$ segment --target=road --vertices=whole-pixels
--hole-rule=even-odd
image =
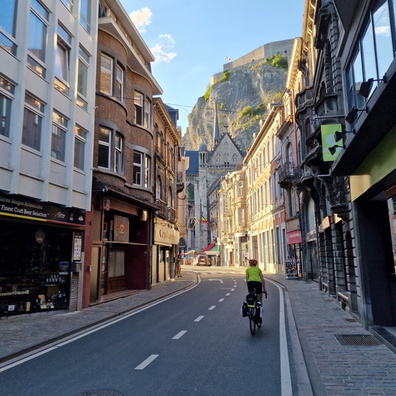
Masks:
[[[268,297],[263,304],[264,315],[262,328],[254,336],[250,335],[248,320],[240,315],[240,309],[247,293],[243,272],[218,269],[214,267],[193,267],[200,275],[201,281],[195,288],[177,296],[131,313],[111,324],[42,351],[33,359],[28,360],[0,373],[0,394],[10,396],[71,396],[194,395],[241,395],[256,393],[260,395],[283,396],[290,394],[290,374],[283,358],[288,347],[282,339],[279,291],[275,285],[267,283]]]

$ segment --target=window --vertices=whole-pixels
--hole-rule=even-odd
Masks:
[[[0,75],[0,118],[1,116],[0,123],[0,134],[4,136],[9,137],[10,129],[11,117],[10,119],[11,113],[11,108],[14,91],[14,85],[6,79]]]
[[[57,43],[55,55],[55,73],[56,77],[55,82],[55,86],[58,90],[62,92],[67,93],[69,89],[69,82],[70,60],[71,36],[62,26],[58,25],[58,30]]]
[[[81,170],[84,170],[86,140],[88,132],[84,129],[78,125],[76,125],[75,128],[74,152],[74,167],[75,167]]]
[[[240,180],[238,182],[238,198],[243,198],[244,196],[244,182]]]
[[[135,123],[149,129],[153,128],[152,127],[152,103],[148,97],[145,97],[145,95],[139,92],[135,91],[134,95],[135,115]],[[159,144],[159,140],[162,137],[157,133],[157,146],[158,150],[162,153],[162,147],[160,147],[163,143]]]
[[[91,1],[89,0],[81,0],[80,17],[80,23],[88,33],[91,29],[90,19],[91,21]]]
[[[378,72],[377,76],[366,76],[366,78],[382,78],[386,72],[392,62],[394,57],[392,40],[388,1],[383,0],[379,3],[383,3],[378,9],[374,9],[373,16],[373,23],[375,39],[375,44],[377,52]]]
[[[71,12],[73,11],[74,4],[74,0],[61,0],[61,2],[65,5],[67,9]]]
[[[32,6],[30,16],[29,28],[28,49],[29,52],[27,58],[29,67],[36,73],[42,77],[45,77],[46,70],[44,66],[45,62],[47,35],[47,30],[49,13],[38,0],[32,0]]]
[[[162,184],[160,176],[157,177],[156,192],[156,200],[161,200],[162,198]]]
[[[135,115],[135,123],[139,125],[142,125],[143,123],[143,105],[144,95],[140,93],[135,91],[134,95]]]
[[[172,188],[169,186],[168,192],[167,203],[168,208],[172,208],[173,206],[173,199]]]
[[[113,97],[119,101],[125,103],[124,89],[125,83],[125,70],[121,64],[115,62],[113,58],[107,55],[103,54],[101,55],[100,88],[100,92]]]
[[[111,135],[112,131],[106,128],[102,127],[100,127],[99,136],[99,145],[98,166],[101,167],[106,168],[110,168],[111,158],[110,153],[111,155]]]
[[[2,9],[0,13],[0,45],[8,51],[15,55],[16,53],[16,45],[14,41],[17,12],[17,0],[2,0]]]
[[[40,150],[41,138],[42,120],[44,116],[44,104],[39,100],[28,94],[25,94],[25,104],[23,125],[22,138],[22,144],[26,145],[36,150]]]
[[[143,153],[138,151],[133,151],[133,184],[147,188],[151,188],[151,158],[147,155]]]
[[[143,154],[135,151],[133,154],[133,184],[141,185],[142,181]]]
[[[113,65],[113,59],[110,57],[102,53],[101,57],[101,61],[100,82],[100,91],[108,95],[112,95],[113,88],[112,87]]]
[[[51,156],[54,158],[59,160],[63,162],[65,161],[66,137],[68,123],[68,119],[66,117],[55,111],[53,113],[52,137],[51,144]]]
[[[144,127],[148,129],[151,129],[151,104],[150,100],[146,97],[145,99],[144,112]]]
[[[115,144],[114,145],[114,168],[113,170],[118,173],[121,174],[123,173],[123,139],[121,135],[117,133],[116,132],[114,139]]]
[[[78,71],[77,90],[78,92],[77,103],[81,108],[87,109],[88,105],[87,100],[88,75],[89,65],[89,60],[90,56],[84,49],[80,47],[79,50]]]
[[[358,94],[360,83],[371,78],[375,80],[381,80],[387,71],[394,58],[394,49],[396,49],[396,42],[394,41],[396,37],[396,31],[395,27],[391,22],[391,11],[395,13],[396,0],[377,0],[370,12],[370,17],[359,41],[356,50],[356,55],[347,69],[348,99],[349,111],[353,107],[360,109],[365,107],[365,98]],[[392,20],[396,20],[394,14]],[[374,86],[370,95],[376,87]]]
[[[144,181],[144,187],[147,188],[151,188],[151,158],[146,155],[145,158],[145,163],[144,176],[145,174]]]
[[[125,276],[125,252],[124,250],[116,249],[110,249],[109,254],[108,270],[108,274],[109,278],[117,277],[121,276]]]
[[[116,132],[111,129],[100,126],[99,135],[98,165],[98,166],[122,174],[123,172],[123,138],[121,134]]]
[[[114,96],[119,100],[119,101],[123,103],[125,102],[124,95],[124,69],[118,64],[117,63],[116,74],[115,94]]]

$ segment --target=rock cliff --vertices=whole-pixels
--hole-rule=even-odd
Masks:
[[[248,149],[251,145],[253,134],[259,132],[261,123],[264,121],[270,104],[278,102],[284,92],[287,74],[287,61],[284,56],[284,62],[274,62],[274,57],[251,62],[245,65],[230,69],[216,75],[212,76],[211,83],[205,95],[199,98],[188,118],[189,125],[183,139],[183,144],[187,150],[198,150],[201,143],[205,143],[209,151],[213,148],[213,137],[215,110],[217,108],[217,116],[220,135],[228,132],[242,151]]]

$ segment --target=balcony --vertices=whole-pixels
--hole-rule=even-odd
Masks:
[[[175,222],[176,220],[176,216],[177,214],[175,209],[171,207],[167,206],[167,203],[161,200],[154,201],[157,206],[157,216],[167,220],[171,222]]]
[[[294,167],[291,163],[287,162],[287,163],[282,164],[279,171],[279,183],[282,188],[286,188],[291,186],[292,185],[300,178],[301,174],[301,169],[298,167]]]

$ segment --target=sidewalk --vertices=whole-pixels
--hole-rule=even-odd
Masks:
[[[297,280],[287,280],[281,275],[265,274],[267,278],[279,284],[285,291],[286,312],[290,337],[290,362],[293,378],[297,378],[300,396],[308,396],[311,387],[314,396],[331,395],[335,396],[352,395],[358,396],[369,395],[396,395],[396,338],[389,333],[388,344],[376,334],[365,329],[347,312],[342,310],[332,297],[320,291],[316,282],[308,283]],[[68,335],[118,316],[156,300],[193,286],[197,280],[197,275],[183,267],[182,277],[156,285],[150,290],[139,291],[130,296],[111,301],[76,312],[56,311],[45,313],[18,316],[0,319],[0,367],[7,361],[20,355]],[[304,371],[308,371],[310,384],[304,375]],[[211,267],[209,271],[216,271],[216,267]]]
[[[334,298],[319,290],[318,284],[314,282],[308,283],[298,280],[287,280],[281,275],[265,274],[266,277],[284,286],[286,290],[285,296],[286,306],[290,304],[292,313],[287,314],[293,316],[314,396],[331,395],[337,396],[352,395],[358,396],[369,395],[396,395],[396,338],[390,333],[386,332],[384,328],[377,328],[378,332],[382,332],[388,340],[388,344],[377,332],[366,330],[350,313],[343,310]],[[292,356],[296,345],[292,345]],[[387,330],[393,332],[395,328]]]

